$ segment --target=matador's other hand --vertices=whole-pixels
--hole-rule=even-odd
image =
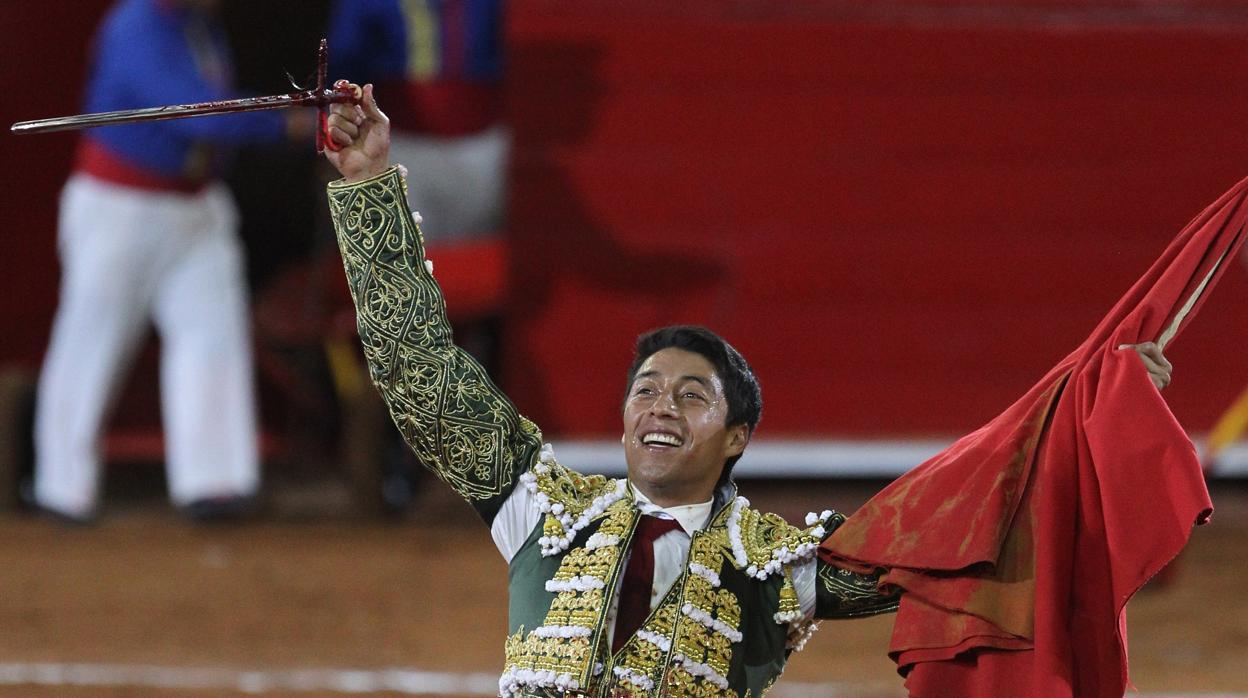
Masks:
[[[389,167],[389,119],[378,107],[375,99],[373,85],[369,84],[363,87],[360,104],[340,103],[331,105],[328,120],[328,136],[338,147],[338,151],[326,147],[325,156],[348,182],[358,182],[381,173]],[[336,86],[347,86],[358,90],[359,86],[339,80]]]
[[[1135,350],[1144,364],[1154,385],[1160,390],[1165,388],[1171,382],[1172,366],[1171,362],[1166,359],[1160,346],[1153,342],[1146,342],[1135,344],[1124,344],[1116,347],[1120,350],[1129,348]]]

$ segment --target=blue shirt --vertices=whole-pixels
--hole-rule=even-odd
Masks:
[[[402,3],[398,0],[337,0],[332,11],[329,28],[329,47],[333,72],[360,82],[377,82],[401,78],[418,82],[450,80],[478,83],[499,83],[502,77],[502,0],[428,0]]]
[[[96,37],[95,53],[86,98],[86,111],[95,112],[199,102],[233,98],[231,62],[223,30],[212,18],[160,0],[122,0],[108,13]],[[285,135],[285,118],[277,110],[245,113],[169,120],[100,128],[90,131],[87,136],[134,166],[170,177],[203,176],[220,171],[221,146],[277,141]]]

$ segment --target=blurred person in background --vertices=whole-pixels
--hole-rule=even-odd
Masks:
[[[260,486],[256,415],[247,294],[235,203],[219,179],[234,145],[277,143],[288,137],[305,143],[315,128],[313,114],[289,109],[118,126],[89,131],[80,140],[74,170],[61,195],[59,246],[62,270],[60,299],[39,383],[35,422],[36,459],[32,503],[43,511],[71,521],[89,521],[96,512],[100,487],[100,437],[107,410],[150,320],[161,337],[161,393],[169,493],[175,505],[195,519],[238,517],[250,509]],[[84,110],[95,112],[234,98],[231,59],[215,0],[121,0],[107,15],[96,38]]]
[[[386,97],[391,124],[391,153],[408,167],[409,202],[418,202],[430,242],[451,242],[496,234],[503,222],[506,192],[505,183],[510,139],[503,122],[503,0],[338,0],[332,9],[328,36],[336,72],[375,84]]]

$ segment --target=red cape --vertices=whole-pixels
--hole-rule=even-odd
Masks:
[[[1187,324],[1240,246],[1248,213],[1248,180],[1243,180],[1193,220],[1104,319],[1089,338],[1003,414],[891,484],[854,514],[821,546],[820,555],[834,564],[862,571],[886,569],[880,583],[905,590],[889,648],[913,697],[1018,696],[1121,698],[1128,683],[1124,608],[1129,598],[1183,548],[1193,525],[1206,521],[1212,509],[1195,449],[1159,394],[1134,350],[1116,350],[1120,344],[1157,341],[1163,344]]]

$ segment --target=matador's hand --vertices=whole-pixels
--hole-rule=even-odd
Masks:
[[[1160,346],[1153,342],[1145,342],[1137,344],[1124,344],[1116,347],[1120,350],[1125,349],[1131,349],[1135,350],[1147,369],[1153,383],[1159,390],[1164,388],[1171,382],[1172,366],[1171,362],[1166,359]]]
[[[340,149],[325,148],[325,156],[344,177],[348,182],[358,182],[381,173],[389,167],[388,153],[390,141],[388,117],[380,111],[375,99],[373,84],[363,86],[361,104],[339,103],[331,106],[328,121],[328,136]],[[359,91],[358,85],[346,83],[350,87]],[[343,85],[347,81],[339,81],[336,86]]]

